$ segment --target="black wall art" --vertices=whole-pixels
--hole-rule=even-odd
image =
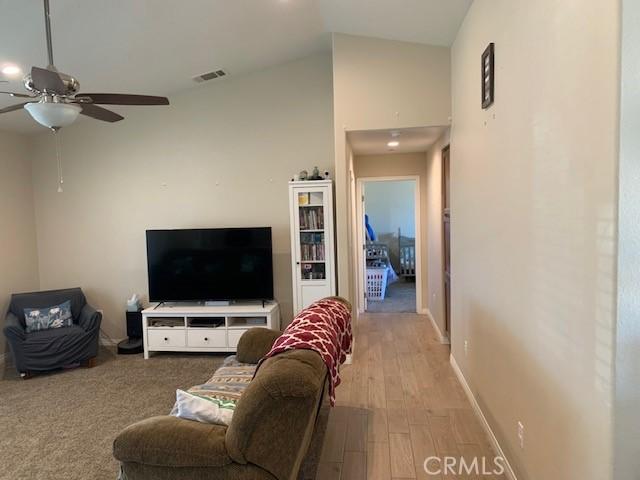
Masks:
[[[494,43],[490,43],[483,53],[482,56],[482,108],[486,109],[493,104],[494,100],[494,52],[495,50]]]

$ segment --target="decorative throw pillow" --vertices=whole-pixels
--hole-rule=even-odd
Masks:
[[[230,425],[238,400],[254,376],[256,365],[248,365],[236,364],[232,366],[224,366],[218,369],[213,376],[204,384],[192,387],[186,391],[176,390],[176,402],[170,414],[177,417],[207,423],[226,425]]]
[[[49,307],[39,308],[25,308],[24,310],[26,329],[27,333],[55,328],[69,327],[73,325],[73,320],[71,310],[71,302],[67,301],[61,304]]]

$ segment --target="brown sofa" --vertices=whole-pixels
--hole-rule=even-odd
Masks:
[[[326,366],[318,354],[309,350],[293,350],[265,360],[239,401],[229,427],[195,422],[170,416],[160,416],[147,419],[132,425],[121,432],[114,441],[113,454],[121,463],[121,479],[132,480],[296,480],[302,462],[306,455],[318,417],[326,419],[326,415],[318,415],[325,395],[327,376]],[[254,363],[268,351],[279,332],[255,328],[245,333],[238,344],[238,360]],[[324,430],[324,426],[318,426],[318,430]]]

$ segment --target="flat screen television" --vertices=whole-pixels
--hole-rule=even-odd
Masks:
[[[148,268],[149,298],[152,302],[199,301],[273,300],[273,279],[272,236],[270,227],[254,228],[191,229],[181,230],[146,230]]]

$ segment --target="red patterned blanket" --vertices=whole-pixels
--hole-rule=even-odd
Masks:
[[[351,313],[348,307],[339,300],[332,298],[326,298],[316,302],[300,312],[275,342],[271,350],[261,360],[259,364],[266,359],[280,353],[294,349],[307,349],[315,351],[323,358],[330,375],[330,387],[329,391],[331,405],[335,406],[335,389],[340,383],[339,367],[346,359],[347,355],[351,353],[352,342]]]

